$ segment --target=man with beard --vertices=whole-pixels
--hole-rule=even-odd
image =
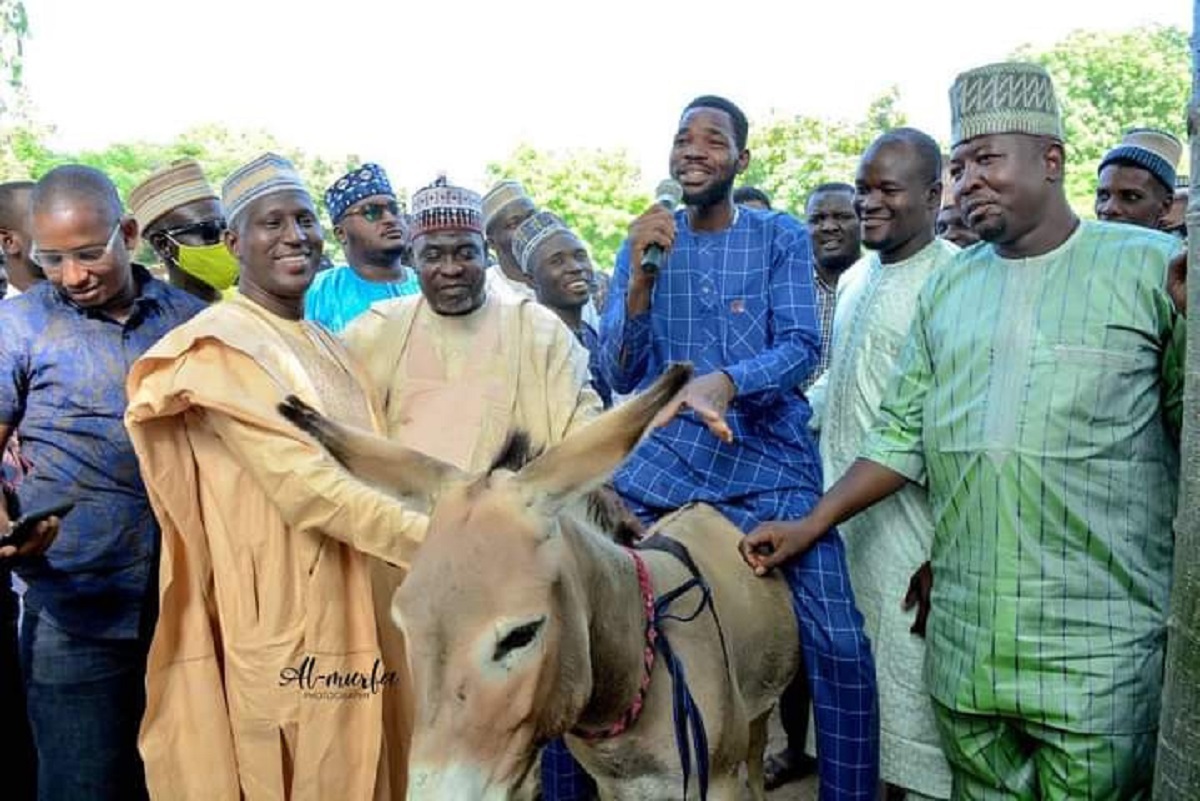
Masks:
[[[821,374],[827,370],[830,362],[833,320],[839,280],[843,273],[861,257],[859,219],[853,203],[854,187],[844,183],[827,183],[818,186],[810,195],[806,204],[806,221],[815,259],[814,280],[815,297],[821,333],[821,353],[818,365],[802,386],[806,392]]]
[[[1095,202],[1095,214],[1101,220],[1127,223],[1165,231],[1174,199],[1177,166],[1182,154],[1182,144],[1172,135],[1163,131],[1142,128],[1129,131],[1120,144],[1105,155],[1099,166]]]
[[[788,560],[842,522],[913,483],[926,483],[935,518],[926,679],[957,795],[966,798],[1128,798],[1148,796],[1153,775],[1173,546],[1182,386],[1183,322],[1168,289],[1168,265],[1179,241],[1158,231],[1077,219],[1065,196],[1062,123],[1050,78],[1039,65],[1008,63],[985,66],[959,75],[952,89],[952,173],[958,205],[986,244],[969,249],[932,275],[920,293],[911,332],[873,429],[852,465],[805,520],[768,526],[742,543],[744,557],[759,573]]]
[[[130,258],[138,234],[136,221],[123,214],[116,188],[104,173],[79,164],[53,168],[39,182],[31,194],[31,256],[49,278],[0,306],[0,449],[19,427],[23,454],[37,468],[24,477],[17,491],[20,511],[27,512],[72,500],[76,508],[63,519],[57,541],[37,559],[24,551],[9,562],[27,586],[21,633],[21,660],[38,763],[38,798],[138,799],[147,796],[135,738],[145,703],[143,680],[147,645],[153,625],[159,535],[134,452],[121,422],[126,408],[125,377],[134,360],[162,336],[204,308],[198,299],[154,279]],[[7,530],[9,514],[0,508],[0,530]],[[12,555],[0,547],[0,561]]]
[[[479,194],[440,179],[412,196],[413,249],[421,291],[419,296],[375,305],[344,333],[351,351],[366,365],[376,391],[384,398],[388,436],[469,473],[487,468],[515,429],[525,430],[537,450],[554,444],[599,413],[600,402],[588,383],[586,353],[554,314],[532,300],[517,300],[490,292],[486,274],[482,205]]]
[[[934,215],[942,201],[941,154],[935,141],[920,131],[903,127],[880,136],[864,154],[855,179],[855,205],[862,223],[863,243],[871,253],[843,275],[838,294],[831,368],[808,393],[821,428],[820,447],[825,477],[837,478],[852,464],[872,426],[910,328],[919,293],[927,278],[953,259],[959,248],[934,236]],[[923,686],[925,598],[912,598],[921,605],[914,619],[900,607],[912,578],[929,559],[935,524],[924,488],[910,484],[893,497],[841,525],[854,592],[865,619],[879,674],[882,779],[911,798],[950,798],[950,772],[943,755],[929,697]]]
[[[672,361],[692,362],[698,373],[664,411],[663,418],[687,408],[642,441],[614,477],[615,489],[647,523],[692,502],[710,502],[746,533],[767,520],[805,515],[819,499],[822,483],[819,457],[807,425],[811,414],[806,399],[794,389],[818,365],[820,337],[812,293],[812,251],[807,231],[790,215],[739,207],[732,202],[733,182],[749,163],[747,118],[727,99],[706,95],[692,101],[682,112],[670,156],[670,174],[683,185],[685,208],[673,213],[657,204],[635,220],[619,254],[601,339],[605,370],[616,392],[630,392],[646,386]],[[852,594],[841,539],[832,531],[785,571],[800,624],[800,638],[815,711],[822,799],[874,799],[878,789],[878,729],[874,664]],[[667,252],[657,270],[643,268],[643,256],[652,244]]]
[[[149,243],[166,268],[169,282],[207,303],[216,302],[235,285],[238,275],[237,262],[224,245],[225,219],[219,198],[208,182],[200,166],[195,160],[185,159],[156,171],[130,192],[129,199],[131,210],[138,222],[144,240]]]
[[[347,173],[332,184],[325,193],[325,202],[332,221],[334,234],[343,246],[348,264],[319,272],[305,296],[305,317],[321,324],[334,333],[339,333],[375,302],[416,294],[420,290],[416,274],[407,264],[411,257],[406,216],[383,169],[376,164],[367,163]]]
[[[393,678],[369,693],[306,693],[296,678],[307,664],[316,675],[403,676],[403,664],[390,661],[384,646],[395,630],[388,617],[378,617],[372,584],[373,557],[405,566],[424,537],[426,518],[406,511],[396,500],[351,478],[323,449],[277,414],[277,403],[292,393],[329,416],[367,430],[380,430],[381,422],[365,378],[333,335],[302,318],[303,299],[321,257],[323,238],[314,203],[289,161],[267,153],[234,171],[224,183],[223,200],[230,221],[225,241],[242,268],[237,293],[163,339],[133,366],[128,382],[130,402],[126,419],[163,532],[160,613],[145,678],[148,701],[140,742],[152,796],[167,799],[285,799],[297,796],[362,800],[404,797],[406,736],[403,708],[408,688]]]

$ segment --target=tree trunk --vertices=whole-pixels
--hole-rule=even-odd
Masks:
[[[1157,801],[1196,801],[1200,796],[1200,318],[1188,327],[1187,358],[1179,508],[1176,524],[1173,588],[1168,626],[1168,644],[1154,792]],[[1189,264],[1188,306],[1194,317],[1200,305],[1200,130],[1200,0],[1193,0],[1192,63],[1192,102],[1189,110],[1190,170],[1190,192],[1187,212]]]

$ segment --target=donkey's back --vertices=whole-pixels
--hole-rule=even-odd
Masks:
[[[652,531],[666,535],[686,546],[702,575],[710,586],[729,656],[731,678],[748,719],[753,720],[769,712],[800,666],[798,628],[787,584],[777,573],[765,578],[758,577],[745,565],[736,548],[743,534],[724,516],[707,504],[696,504],[684,508],[662,520]]]

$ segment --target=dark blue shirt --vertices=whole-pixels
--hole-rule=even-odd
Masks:
[[[601,399],[604,409],[610,409],[613,404],[613,394],[612,389],[602,369],[599,335],[594,328],[583,320],[579,329],[574,332],[578,340],[589,353],[589,373],[592,386]]]
[[[625,300],[629,279],[629,243],[619,252],[601,333],[603,366],[615,392],[626,393],[647,387],[670,362],[692,362],[698,376],[721,370],[732,379],[737,393],[726,415],[734,440],[723,444],[693,414],[682,414],[644,440],[613,477],[618,492],[652,509],[673,509],[695,500],[719,504],[757,496],[777,498],[757,505],[759,517],[791,516],[819,495],[822,484],[819,456],[807,426],[812,411],[796,387],[813,370],[819,358],[820,336],[815,310],[810,242],[805,228],[789,215],[740,207],[731,227],[719,232],[693,232],[683,209],[674,215],[678,234],[654,285],[650,311],[628,318]],[[804,501],[799,506],[788,501],[790,493]]]
[[[76,307],[48,282],[38,283],[24,294],[0,304],[0,423],[20,430],[23,454],[33,466],[17,490],[22,510],[29,511],[70,499],[76,508],[63,519],[60,534],[44,558],[23,561],[16,570],[28,585],[27,600],[72,634],[108,638],[133,638],[140,632],[144,602],[153,595],[159,532],[122,419],[127,405],[125,380],[132,363],[163,335],[205,307],[198,299],[152,278],[143,267],[133,267],[141,291],[128,320],[121,324],[101,313]]]

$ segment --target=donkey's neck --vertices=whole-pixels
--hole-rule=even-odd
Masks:
[[[588,608],[592,692],[575,725],[589,731],[595,731],[616,723],[633,703],[642,680],[646,620],[634,562],[625,549],[582,526],[566,525],[564,531],[572,550],[584,601]]]

